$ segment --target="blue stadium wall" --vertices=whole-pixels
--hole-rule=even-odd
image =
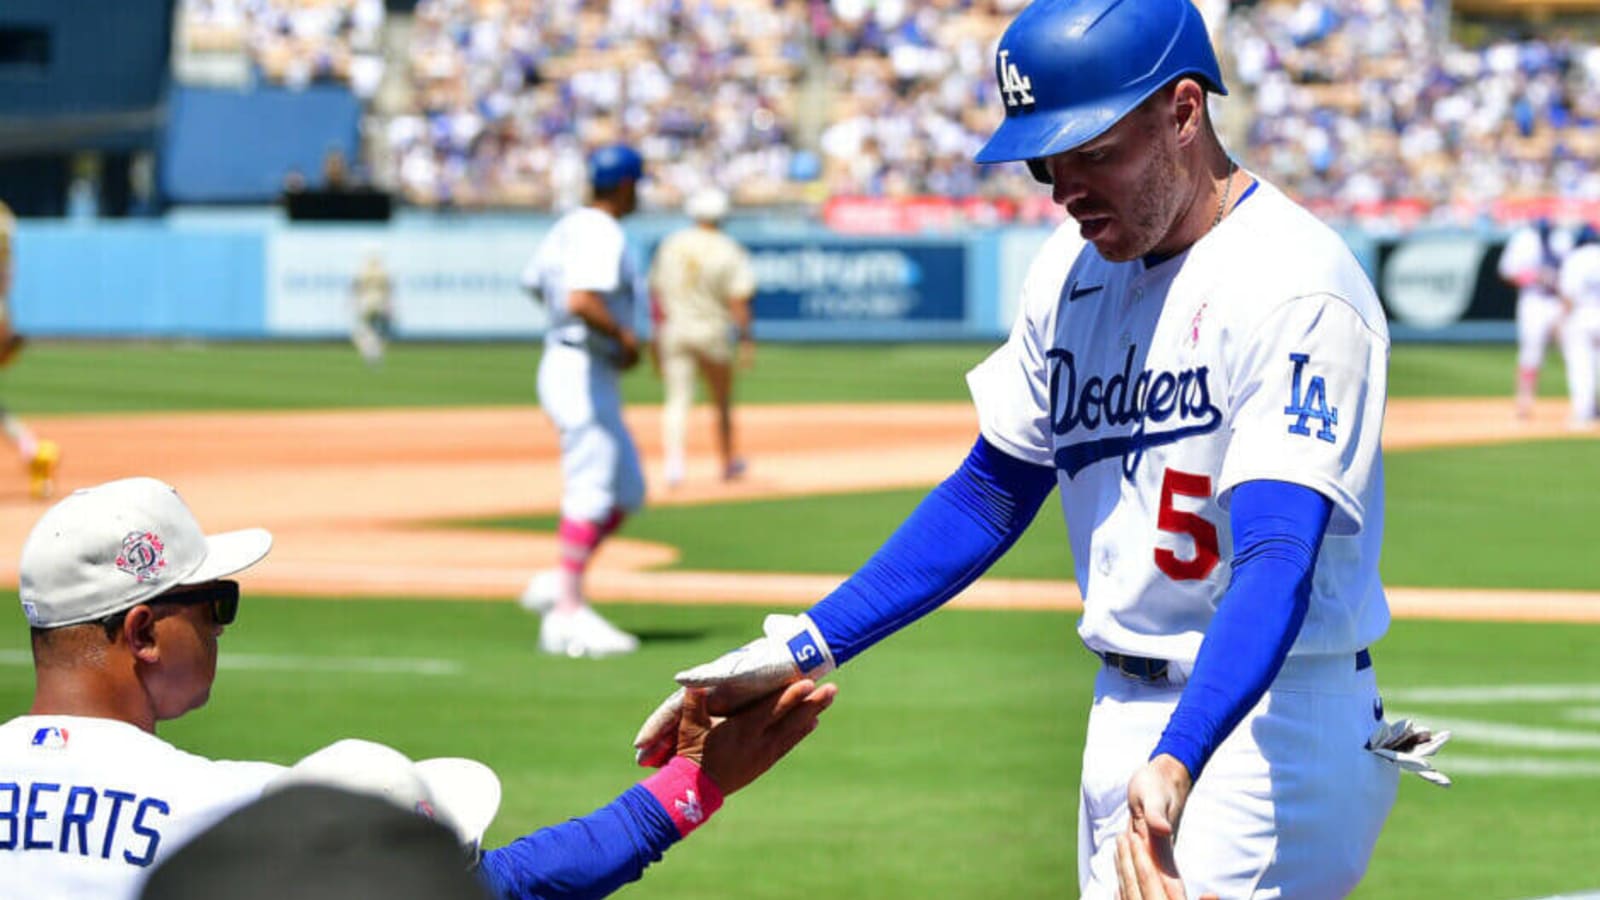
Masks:
[[[518,289],[520,270],[550,222],[549,218],[406,216],[387,226],[291,225],[274,214],[173,216],[164,221],[79,223],[27,220],[19,224],[13,306],[19,329],[46,338],[327,339],[346,335],[351,317],[349,283],[366,255],[381,254],[395,282],[396,331],[402,339],[523,339],[543,332],[544,312]],[[841,236],[794,223],[749,222],[729,226],[749,246],[762,287],[755,302],[757,336],[765,340],[850,341],[997,339],[1008,332],[1028,262],[1048,232],[1042,229],[995,229],[954,237],[857,238]],[[1422,235],[1399,243],[1351,233],[1346,239],[1383,290],[1399,340],[1511,340],[1510,302],[1492,277],[1493,238],[1467,234]],[[631,219],[628,227],[641,262],[681,219]]]

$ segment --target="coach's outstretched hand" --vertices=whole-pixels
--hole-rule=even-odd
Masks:
[[[728,715],[803,678],[817,680],[835,670],[832,653],[809,617],[774,614],[764,619],[764,636],[709,662],[678,673],[675,678],[682,687],[705,689],[707,710],[713,715]],[[661,766],[670,758],[677,743],[676,733],[683,708],[684,691],[680,689],[665,699],[643,724],[634,740],[637,762],[643,766]]]
[[[689,689],[685,692],[676,748],[677,755],[694,760],[725,794],[732,794],[758,778],[816,728],[820,714],[831,705],[837,693],[837,685],[817,686],[814,681],[804,678],[728,717],[713,717],[708,710],[706,692],[700,689]]]

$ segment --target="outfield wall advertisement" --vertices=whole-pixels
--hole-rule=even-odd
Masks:
[[[379,256],[392,281],[395,331],[399,337],[424,340],[533,339],[545,329],[548,315],[519,288],[520,273],[549,224],[549,218],[496,222],[437,220],[379,226],[301,225],[260,217],[252,221],[54,223],[26,220],[18,226],[13,311],[20,329],[37,337],[327,339],[348,335],[353,315],[351,283],[366,257]],[[729,229],[749,247],[759,283],[755,304],[757,338],[792,341],[996,339],[1009,332],[1027,268],[1051,230],[1035,226],[988,229],[957,236],[849,237],[812,228],[779,229],[769,223],[734,223]],[[1493,234],[1439,233],[1379,241],[1368,235],[1346,234],[1346,239],[1376,281],[1398,340],[1511,340],[1513,294],[1493,273],[1501,245]],[[627,220],[642,271],[656,243],[682,220]],[[644,309],[636,326],[649,327]]]
[[[433,338],[495,338],[530,337],[542,333],[548,319],[543,308],[519,288],[519,275],[539,237],[539,233],[517,230],[468,231],[308,228],[278,231],[269,238],[266,262],[266,328],[273,336],[324,337],[348,334],[352,316],[350,286],[368,255],[379,255],[393,282],[393,323],[397,335]]]
[[[930,244],[840,241],[820,242],[752,241],[748,248],[759,288],[752,308],[757,322],[768,337],[845,339],[871,332],[934,335],[942,331],[954,333],[967,329],[966,246],[961,242]]]

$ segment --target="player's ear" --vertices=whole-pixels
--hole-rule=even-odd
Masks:
[[[156,634],[156,616],[151,607],[145,604],[139,604],[127,611],[120,634],[133,655],[142,662],[153,664],[159,660],[159,651]]]
[[[1172,122],[1177,132],[1177,142],[1180,147],[1189,145],[1201,134],[1206,108],[1206,96],[1204,87],[1195,79],[1190,77],[1182,77],[1171,85],[1170,109],[1172,116]]]

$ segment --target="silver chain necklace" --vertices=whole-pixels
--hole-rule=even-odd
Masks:
[[[1228,162],[1228,172],[1223,194],[1219,207],[1211,227],[1215,228],[1220,224],[1228,208],[1228,203],[1231,193],[1231,187],[1238,167],[1231,157]]]

